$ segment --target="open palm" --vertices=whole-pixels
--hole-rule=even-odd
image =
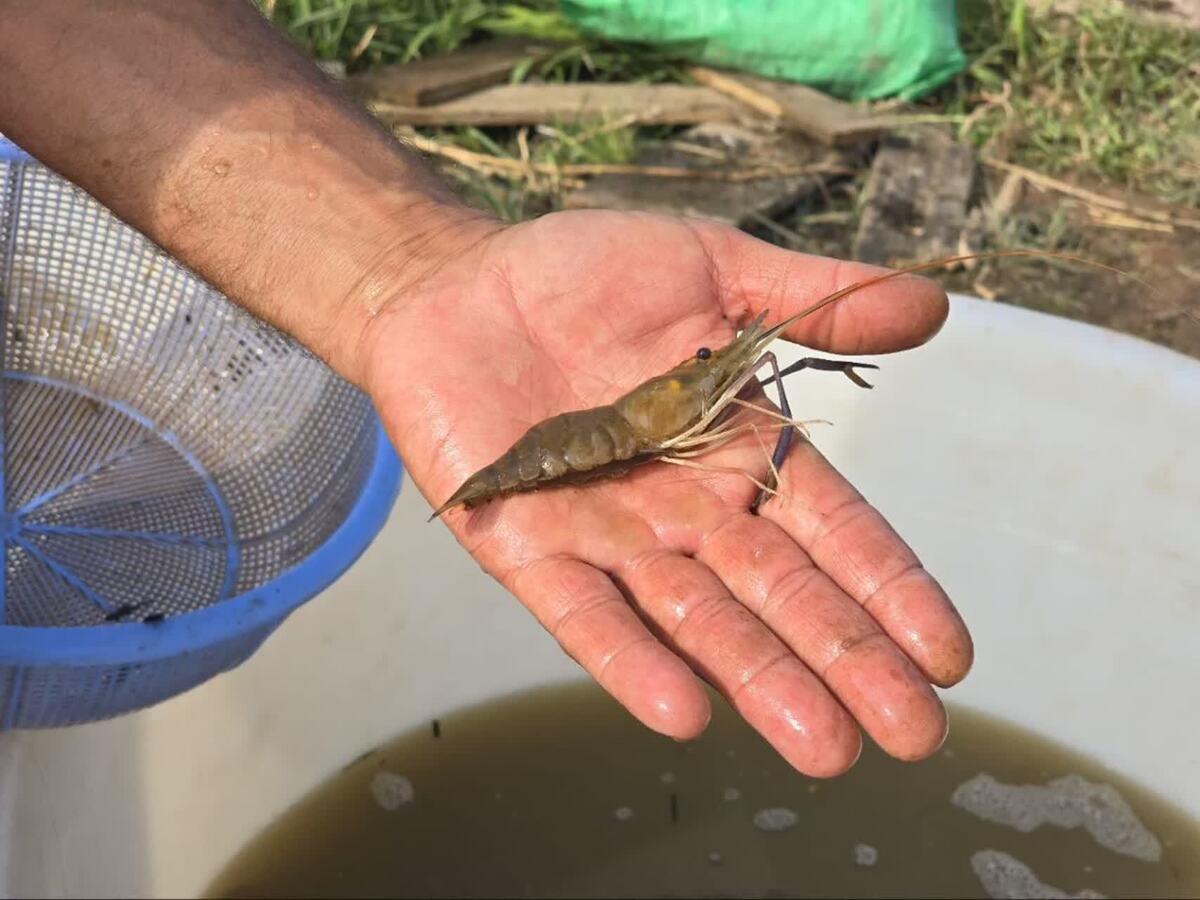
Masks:
[[[924,758],[940,745],[946,730],[945,714],[931,686],[959,681],[971,665],[971,640],[948,599],[890,527],[807,442],[799,441],[782,469],[784,491],[755,514],[749,510],[757,491],[747,478],[651,463],[620,479],[517,496],[446,514],[446,523],[475,558],[530,609],[570,655],[647,726],[680,739],[700,734],[711,712],[697,674],[713,685],[798,769],[811,775],[836,775],[853,764],[862,745],[856,719],[885,750],[904,759]],[[552,414],[606,403],[706,346],[722,347],[749,316],[769,307],[772,322],[878,270],[785,251],[716,225],[638,214],[573,211],[490,232],[380,314],[364,341],[366,383],[415,483],[434,506],[442,502],[472,473],[505,451],[530,425]],[[931,337],[946,315],[945,297],[931,282],[906,276],[862,292],[795,326],[789,338],[823,350],[849,355],[905,349]],[[714,454],[712,462],[764,476],[769,468],[761,444],[749,437]]]

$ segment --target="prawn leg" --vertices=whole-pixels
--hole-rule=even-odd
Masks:
[[[713,450],[718,449],[736,438],[751,432],[776,431],[786,427],[795,427],[803,430],[804,423],[798,422],[774,423],[767,425],[747,424],[728,428],[692,439],[677,446],[685,449],[672,449],[669,455],[673,457],[686,458],[710,454]],[[747,404],[758,411],[762,408]]]
[[[764,386],[772,382],[776,383],[782,415],[790,420],[792,416],[783,381],[784,377],[807,368],[820,371],[841,371],[852,381],[861,387],[869,389],[873,387],[854,370],[858,368],[879,369],[877,365],[846,360],[834,360],[806,357],[780,370],[774,352],[767,352],[763,358],[771,364],[772,375],[761,382]],[[775,487],[776,474],[782,467],[793,442],[795,429],[789,427],[781,431],[771,458],[771,488]],[[761,491],[751,508],[755,513],[775,491]]]
[[[782,479],[774,460],[768,451],[765,443],[762,438],[760,430],[757,425],[751,425],[758,443],[768,463],[770,470],[770,484],[777,489],[781,485]]]
[[[662,457],[660,461],[671,464],[700,471],[722,474],[735,474],[745,477],[762,491],[772,494],[776,493],[775,489],[769,486],[749,472],[743,469],[699,463],[687,458],[675,456]]]
[[[761,383],[765,385],[784,377],[807,368],[822,371],[841,371],[858,386],[868,389],[874,387],[854,370],[861,368],[878,369],[878,365],[846,360],[839,360],[805,357],[777,372]]]
[[[807,436],[808,431],[807,426],[814,424],[832,425],[834,423],[824,419],[810,419],[804,420],[790,419],[773,410],[736,397],[731,403],[767,416],[782,424],[790,426]]]
[[[769,487],[764,486],[752,505],[751,511],[756,512],[767,499],[776,493],[777,483],[777,474],[782,467],[794,439],[795,427],[790,425],[781,430],[774,451],[769,457],[771,472],[768,483]],[[776,384],[782,416],[788,420],[793,418],[783,381],[783,373],[779,368],[777,358],[773,352],[767,351],[760,360],[770,364],[773,374],[766,384],[773,380]]]
[[[728,414],[728,408],[730,404],[754,378],[755,374],[767,360],[769,352],[760,357],[745,369],[722,394],[713,405],[712,409],[704,414],[699,421],[678,435],[662,443],[662,449],[669,449],[709,430],[717,419]]]

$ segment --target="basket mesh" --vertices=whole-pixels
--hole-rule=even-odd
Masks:
[[[6,570],[0,593],[0,628],[11,629],[97,625],[175,617],[259,588],[306,558],[340,526],[362,492],[377,450],[377,422],[368,400],[289,339],[239,309],[85,194],[34,162],[0,161],[0,292],[3,325],[0,442]],[[0,725],[93,717],[87,710],[118,693],[139,706],[176,692],[187,678],[165,675],[172,660],[119,667],[9,668],[0,673]],[[223,648],[196,648],[216,672],[244,658],[266,635],[247,632]],[[78,707],[76,716],[50,714],[64,704]]]

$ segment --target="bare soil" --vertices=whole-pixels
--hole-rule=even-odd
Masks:
[[[1106,271],[1058,261],[1019,258],[995,261],[934,275],[948,290],[1055,314],[1124,332],[1200,359],[1200,230],[1178,227],[1171,233],[1101,226],[1090,219],[1085,209],[1059,194],[1045,193],[1026,185],[1020,200],[985,246],[972,246],[970,250],[1036,247],[1057,250],[1117,268],[1147,284]],[[853,185],[843,185],[842,220],[826,221],[820,209],[799,209],[780,219],[800,239],[782,242],[806,252],[849,258],[857,221],[853,208]],[[1132,203],[1162,210],[1162,204],[1149,199],[1122,195]],[[753,229],[757,235],[781,244],[779,236],[764,229]],[[1196,218],[1195,209],[1178,209],[1178,215]],[[985,184],[984,193],[991,193],[999,185]],[[807,217],[815,212],[817,221],[810,223]],[[836,188],[833,207],[839,206]]]

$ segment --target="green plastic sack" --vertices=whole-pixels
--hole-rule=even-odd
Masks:
[[[947,82],[967,64],[958,42],[955,0],[560,0],[565,16],[582,30],[611,40],[640,42],[665,47],[673,45],[688,58],[701,63],[752,72],[767,77],[802,82],[847,99],[916,98]]]

